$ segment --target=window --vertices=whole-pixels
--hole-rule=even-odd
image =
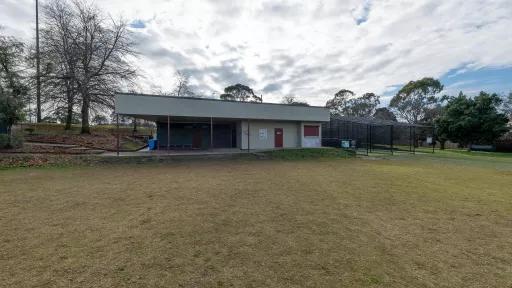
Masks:
[[[304,125],[304,137],[318,137],[319,135],[319,126],[308,125]]]

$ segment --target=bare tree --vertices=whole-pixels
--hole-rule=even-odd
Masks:
[[[189,77],[182,72],[181,71],[177,71],[175,75],[176,81],[176,86],[172,94],[179,97],[184,96],[194,96],[194,94],[191,90],[189,86]]]
[[[81,96],[81,103],[82,125],[81,133],[90,133],[89,126],[89,116],[91,109],[113,109],[114,93],[123,81],[131,82],[136,75],[136,72],[127,61],[127,57],[137,55],[132,48],[134,43],[124,21],[105,18],[97,7],[74,0],[73,5],[77,15],[76,27],[79,33],[76,43],[78,50],[79,65],[78,74],[76,78],[78,90]]]
[[[42,32],[42,54],[45,60],[52,65],[51,71],[45,75],[47,87],[54,86],[55,90],[50,100],[58,106],[65,102],[67,112],[66,127],[70,127],[73,113],[76,108],[80,109],[82,121],[81,133],[90,133],[89,122],[90,115],[102,113],[113,108],[114,100],[114,92],[132,81],[136,77],[136,72],[129,63],[128,58],[137,55],[133,49],[134,44],[126,23],[122,20],[115,20],[110,17],[105,17],[97,7],[86,2],[78,0],[53,0],[43,8],[44,25]]]
[[[310,106],[307,102],[298,100],[295,96],[291,95],[286,95],[288,96],[284,96],[281,102],[281,103],[290,105],[301,106]]]
[[[79,35],[75,28],[75,14],[72,6],[65,2],[58,0],[53,0],[43,7],[43,27],[41,30],[41,50],[43,65],[47,67],[43,73],[43,85],[47,93],[45,93],[47,100],[54,102],[59,110],[61,105],[65,105],[66,114],[65,121],[66,125],[64,129],[69,130],[73,121],[73,117],[74,109],[77,103],[77,87],[76,78],[78,66],[78,48],[76,44]]]

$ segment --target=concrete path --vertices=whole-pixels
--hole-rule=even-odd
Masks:
[[[216,149],[206,150],[151,150],[146,149],[133,152],[119,152],[119,156],[130,157],[136,157],[159,156],[197,156],[224,155],[245,154],[266,151],[264,150],[251,150],[249,151],[236,148]],[[117,152],[105,152],[99,156],[106,156],[110,157],[113,156],[117,156]]]

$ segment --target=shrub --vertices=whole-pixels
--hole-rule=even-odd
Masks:
[[[5,134],[0,134],[0,149],[4,149],[8,148],[9,144],[9,135]]]
[[[24,138],[19,134],[14,134],[10,136],[7,134],[0,134],[0,149],[18,148],[22,147],[22,146],[24,142]]]
[[[10,147],[13,148],[20,148],[22,147],[24,142],[24,138],[22,134],[12,134],[10,138]]]

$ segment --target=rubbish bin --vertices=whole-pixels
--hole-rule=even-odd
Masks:
[[[351,148],[352,139],[351,141],[351,139],[342,139],[341,142],[341,148],[347,149]]]
[[[149,150],[155,150],[157,149],[158,141],[157,139],[150,139],[148,142],[148,146]]]

